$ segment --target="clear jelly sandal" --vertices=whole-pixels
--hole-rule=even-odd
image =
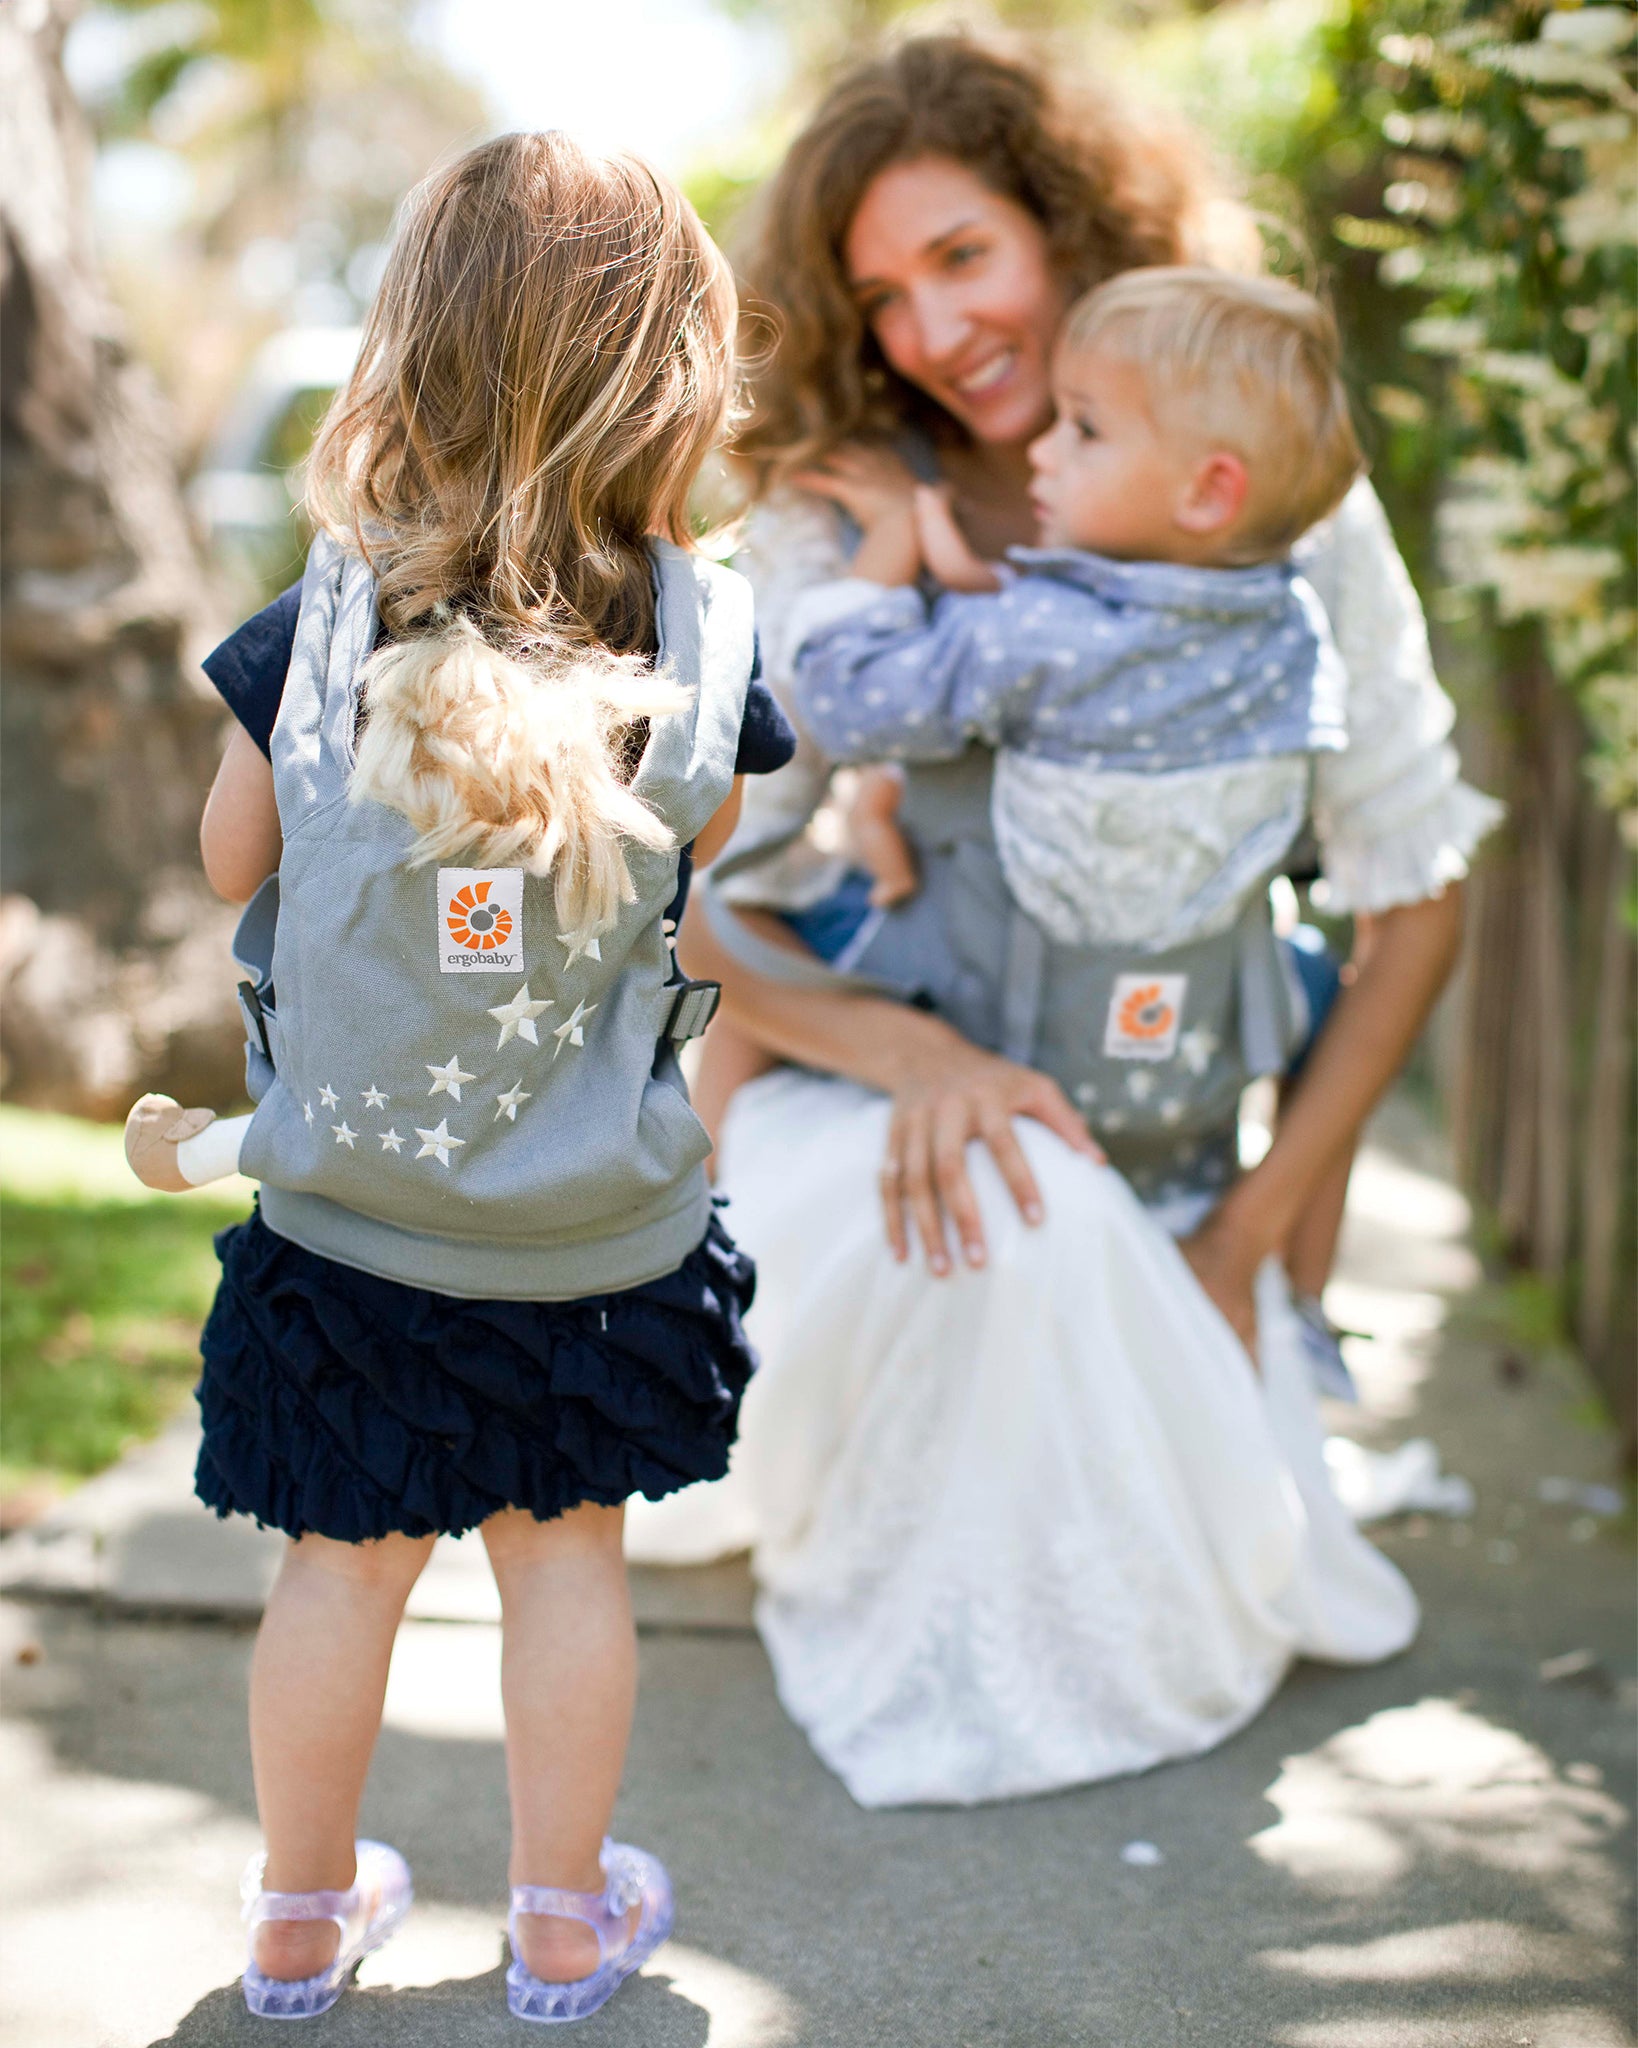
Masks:
[[[253,1858],[242,1880],[243,1917],[251,1935],[251,1953],[242,1981],[246,2004],[252,2015],[293,2020],[316,2016],[333,2007],[360,1961],[390,1938],[407,1914],[414,1898],[410,1868],[396,1849],[364,1839],[356,1843],[357,1868],[354,1885],[346,1891],[324,1890],[299,1893],[268,1892],[262,1889],[265,1854]],[[255,1962],[254,1941],[257,1927],[275,1921],[330,1921],[340,1930],[336,1956],[324,1970],[302,1979],[288,1980],[266,1976]]]
[[[674,1924],[674,1901],[669,1877],[657,1858],[638,1848],[605,1840],[601,1860],[606,1883],[602,1892],[580,1892],[524,1885],[512,1887],[509,1932],[513,1961],[507,1973],[508,2006],[514,2017],[544,2023],[565,2023],[585,2018],[604,2005],[627,1977],[637,1971],[668,1937]],[[553,1916],[588,1924],[597,1936],[600,1964],[588,1977],[567,1981],[546,1981],[536,1977],[521,1959],[516,1922],[523,1915]],[[640,1907],[637,1926],[627,1934],[627,1916]]]

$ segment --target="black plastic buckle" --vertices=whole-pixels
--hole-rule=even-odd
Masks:
[[[272,1052],[262,1002],[255,985],[250,980],[241,980],[238,985],[239,1003],[248,1033],[259,1040],[263,1055],[272,1063]]]
[[[673,1044],[680,1045],[702,1035],[719,1007],[721,995],[721,984],[714,981],[691,981],[680,984],[663,1035]]]

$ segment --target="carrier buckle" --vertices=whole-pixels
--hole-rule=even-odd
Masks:
[[[259,1042],[264,1057],[271,1063],[273,1058],[262,1001],[254,983],[247,979],[238,983],[238,1000],[247,1035],[254,1042]]]
[[[678,988],[663,1035],[671,1044],[680,1045],[702,1035],[719,1007],[721,996],[721,983],[689,980],[682,983]]]

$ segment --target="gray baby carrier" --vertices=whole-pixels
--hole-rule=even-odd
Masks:
[[[1234,1170],[1238,1100],[1249,1078],[1281,1070],[1308,1027],[1307,1004],[1274,938],[1266,890],[1285,853],[1271,848],[1269,868],[1232,927],[1163,952],[1116,946],[1069,947],[1056,944],[1016,905],[1005,883],[990,821],[991,753],[975,746],[954,763],[908,764],[900,820],[917,856],[922,886],[912,899],[871,919],[839,968],[762,940],[745,926],[718,892],[721,883],[766,857],[771,847],[746,848],[702,877],[702,903],[724,948],[770,977],[813,987],[848,987],[890,995],[935,1011],[971,1041],[1052,1075],[1077,1104],[1114,1164],[1145,1199],[1220,1186]]]
[[[710,1015],[711,987],[677,981],[661,920],[676,890],[678,856],[627,845],[635,898],[593,949],[572,956],[558,931],[550,883],[520,869],[406,866],[415,828],[384,805],[348,802],[361,673],[377,638],[374,580],[366,565],[321,536],[309,557],[293,656],[270,750],[284,846],[279,872],[245,911],[234,952],[246,971],[247,1083],[257,1107],[243,1146],[243,1171],[260,1181],[268,1226],[317,1253],[392,1279],[463,1297],[564,1299],[635,1285],[675,1269],[706,1232],[708,1138],[691,1109],[674,1055]],[[692,693],[687,711],[654,723],[632,786],[686,846],[730,795],[753,653],[751,593],[739,575],[658,541],[653,543],[660,664]]]

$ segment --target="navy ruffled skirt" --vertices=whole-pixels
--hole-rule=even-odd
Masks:
[[[569,1302],[467,1301],[374,1277],[321,1257],[272,1232],[257,1213],[216,1236],[223,1277],[201,1340],[204,1440],[196,1472],[197,1495],[220,1515],[241,1512],[293,1536],[314,1533],[344,1541],[467,1531],[508,1505],[545,1520],[587,1501],[614,1505],[639,1492],[653,1499],[725,1471],[742,1395],[755,1362],[741,1322],[754,1294],[755,1268],[713,1216],[705,1238],[674,1273],[636,1288]]]

